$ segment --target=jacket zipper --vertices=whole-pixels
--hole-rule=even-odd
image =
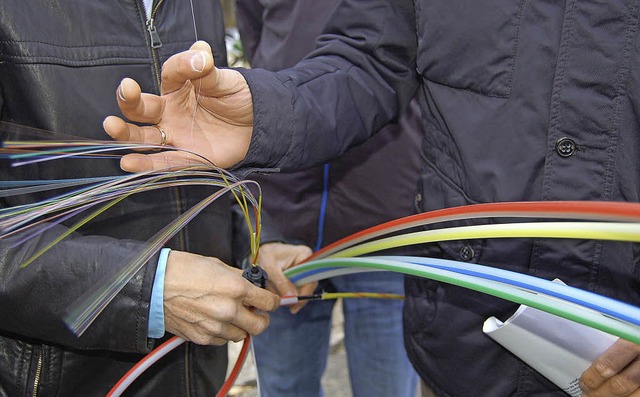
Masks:
[[[33,390],[32,397],[37,397],[38,393],[38,389],[40,381],[42,371],[43,363],[43,353],[42,349],[40,349],[38,355],[38,359],[36,367],[36,371],[33,383]]]
[[[160,5],[162,4],[164,0],[158,0],[153,2],[152,10],[146,22],[146,27],[150,38],[151,52],[155,77],[159,93],[160,92],[161,82],[161,74],[159,58],[157,49],[163,46],[155,24],[155,17]],[[190,389],[189,385],[190,381],[189,376],[189,344],[185,343],[185,367],[186,393],[187,397],[190,397]],[[181,198],[180,191],[177,189],[175,194],[176,198],[178,212],[182,212]],[[185,241],[184,231],[182,229],[179,233],[184,237],[180,241]],[[185,247],[183,243],[181,249],[185,250]]]
[[[164,0],[158,0],[153,2],[153,6],[148,18],[146,22],[146,28],[148,32],[150,40],[152,60],[153,60],[153,67],[154,69],[156,82],[159,90],[161,84],[159,58],[157,49],[163,46],[155,24],[155,17],[160,5],[162,4]]]

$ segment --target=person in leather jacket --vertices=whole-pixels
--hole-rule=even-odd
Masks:
[[[96,288],[102,276],[144,247],[147,240],[176,217],[213,192],[209,187],[183,187],[163,189],[131,196],[68,236],[30,265],[20,269],[20,263],[63,232],[72,220],[54,227],[14,248],[12,238],[0,240],[0,396],[104,396],[135,363],[172,334],[193,342],[179,346],[147,371],[127,391],[128,395],[179,396],[214,395],[224,382],[227,366],[226,340],[239,340],[262,331],[269,324],[267,312],[279,306],[279,297],[248,282],[241,275],[242,271],[225,265],[240,262],[247,254],[248,238],[244,223],[228,194],[209,206],[167,244],[162,261],[158,252],[131,280],[79,338],[61,321],[64,313],[84,292]],[[38,128],[46,139],[57,139],[55,133],[70,134],[84,139],[107,140],[101,125],[105,115],[118,110],[113,95],[123,75],[134,75],[146,90],[160,93],[160,67],[169,55],[187,48],[196,37],[210,42],[220,65],[226,62],[222,12],[219,1],[193,1],[193,11],[189,2],[172,0],[72,1],[59,2],[27,0],[0,2],[0,119],[14,126]],[[96,159],[75,159],[0,170],[2,180],[79,178],[120,175],[118,160]],[[0,198],[1,209],[44,199],[51,195],[34,193]],[[150,323],[150,307],[160,308],[159,324]],[[155,281],[161,264],[166,267],[163,284]],[[292,247],[292,252],[306,255],[308,250]],[[263,237],[269,239],[269,227],[265,227]],[[158,293],[157,286],[164,286],[164,293]]]
[[[640,202],[640,87],[639,6],[628,1],[401,0],[342,0],[311,53],[293,68],[278,71],[217,69],[207,47],[200,43],[167,61],[165,80],[171,83],[171,95],[140,97],[132,80],[123,80],[125,117],[138,122],[161,117],[170,143],[184,136],[177,127],[185,120],[176,105],[193,109],[194,102],[175,89],[194,79],[202,84],[207,110],[197,112],[199,140],[189,146],[223,167],[263,166],[295,171],[328,160],[372,135],[399,114],[417,94],[424,134],[421,146],[423,161],[415,197],[422,212],[477,203],[571,200]],[[409,358],[424,382],[439,396],[565,396],[564,392],[482,332],[482,323],[492,315],[505,319],[515,312],[518,304],[448,284],[416,277],[405,278],[404,333]],[[551,280],[558,278],[569,285],[640,306],[640,251],[637,244],[615,241],[517,238],[449,241],[421,246],[424,255],[498,267]],[[583,373],[578,384],[587,396],[637,396],[640,391],[640,345],[620,339]],[[107,132],[117,139],[137,139],[151,127],[129,124],[114,117],[105,120]],[[122,160],[125,169],[138,170],[163,163],[157,154],[133,154]],[[165,106],[153,110],[145,106],[158,102]],[[481,223],[503,223],[499,218]],[[453,222],[447,226],[462,226],[465,222]],[[225,151],[207,149],[224,145]]]

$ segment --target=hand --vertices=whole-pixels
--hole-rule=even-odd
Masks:
[[[591,397],[610,396],[632,396],[636,397],[640,396],[640,345],[621,339],[619,339],[588,368],[582,375],[580,381],[580,387],[585,396]]]
[[[165,277],[164,295],[165,329],[173,334],[198,344],[206,345],[210,344],[221,345],[230,340],[235,341],[243,340],[249,334],[259,334],[269,325],[269,316],[262,311],[273,311],[279,307],[280,299],[277,295],[255,286],[242,277],[242,271],[228,266],[214,258],[174,250],[169,253]]]
[[[269,289],[281,296],[290,296],[307,295],[312,294],[317,286],[317,282],[309,283],[302,286],[298,289],[284,274],[285,270],[298,264],[311,255],[312,251],[309,247],[302,245],[293,245],[273,242],[261,245],[258,256],[258,262],[267,272],[269,279]],[[308,302],[302,301],[291,306],[290,310],[292,314],[297,313]]]
[[[196,152],[205,159],[178,151],[166,151],[148,154],[132,154],[122,157],[121,166],[126,171],[138,172],[196,163],[201,164],[210,161],[221,168],[227,168],[239,162],[246,156],[253,130],[253,107],[251,93],[243,76],[235,70],[215,68],[210,46],[204,42],[196,42],[189,50],[175,55],[166,61],[162,68],[162,95],[142,94],[139,85],[133,80],[124,78],[117,90],[116,97],[123,114],[131,121],[156,125],[143,127],[128,123],[115,116],[108,116],[103,123],[106,132],[115,140],[139,142],[150,144],[160,144],[162,136],[159,127],[165,132],[167,145]]]

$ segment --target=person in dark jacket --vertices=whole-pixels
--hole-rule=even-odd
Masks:
[[[168,60],[164,69],[173,89],[163,97],[140,98],[131,79],[121,82],[128,107],[125,115],[134,121],[159,116],[171,142],[177,142],[182,133],[176,126],[185,121],[175,105],[183,106],[191,79],[202,83],[205,108],[197,114],[199,128],[191,133],[200,138],[191,147],[223,167],[269,166],[292,170],[320,163],[345,151],[349,146],[364,140],[397,116],[416,92],[422,113],[424,165],[418,178],[420,186],[416,196],[422,211],[479,203],[536,200],[640,201],[640,75],[638,38],[640,10],[634,2],[612,0],[605,2],[581,1],[548,2],[451,0],[343,0],[319,39],[317,49],[293,68],[275,73],[257,69],[226,70],[214,68],[207,47],[200,43]],[[561,396],[565,393],[481,332],[482,324],[489,316],[507,317],[515,311],[517,304],[453,286],[420,278],[407,278],[404,314],[405,343],[410,358],[422,379],[440,396]],[[637,244],[563,239],[481,239],[424,245],[424,255],[481,263],[549,279],[558,278],[571,285],[640,306],[639,251]],[[588,396],[638,395],[640,382],[640,346],[620,339],[583,373],[579,385]],[[141,128],[113,117],[106,119],[106,130],[117,139],[139,139]],[[162,160],[157,154],[134,154],[120,162],[125,169],[145,169]],[[140,103],[162,102],[163,109],[131,108]]]
[[[241,276],[241,270],[224,265],[249,254],[240,248],[248,245],[244,221],[231,210],[232,198],[224,196],[199,215],[170,242],[164,284],[153,282],[160,274],[159,254],[154,255],[79,338],[62,321],[63,314],[84,292],[96,288],[101,276],[144,247],[143,243],[180,214],[213,192],[208,188],[185,188],[160,189],[150,193],[134,195],[60,242],[38,260],[21,270],[21,262],[63,231],[61,225],[13,249],[9,238],[0,240],[0,391],[2,396],[104,396],[129,369],[171,333],[200,344],[184,343],[149,369],[128,389],[128,395],[165,396],[213,396],[224,382],[227,366],[226,340],[242,340],[247,333],[259,333],[268,325],[268,316],[261,311],[250,312],[245,306],[254,306],[262,310],[273,310],[279,305],[279,297],[252,285]],[[0,115],[3,122],[43,129],[44,139],[52,132],[71,134],[90,139],[104,139],[102,124],[105,115],[118,110],[113,95],[123,75],[135,75],[146,91],[160,92],[160,65],[170,54],[184,50],[197,36],[211,43],[218,64],[226,63],[222,13],[219,2],[194,1],[195,21],[188,3],[171,0],[149,1],[128,0],[117,2],[90,2],[82,0],[58,2],[27,0],[0,3]],[[0,180],[56,179],[120,175],[118,161],[81,159],[15,168],[0,168]],[[0,207],[5,208],[39,200],[44,195],[30,194],[1,198]],[[150,306],[160,310],[159,324],[150,322]],[[158,283],[165,289],[151,302]]]
[[[260,183],[263,194],[263,207],[277,224],[287,240],[301,242],[317,250],[339,239],[374,225],[415,213],[412,197],[416,187],[415,177],[421,164],[419,145],[422,134],[419,127],[419,112],[410,111],[398,124],[391,124],[373,138],[332,162],[295,173],[251,176]],[[334,299],[310,303],[303,310],[293,314],[285,307],[272,313],[269,327],[253,340],[261,397],[284,397],[289,396],[313,397],[323,395],[321,379],[329,356],[332,316]],[[353,396],[379,397],[396,396],[415,397],[418,378],[407,357],[403,344],[402,319],[402,301],[389,299],[345,299],[342,303],[345,345],[347,352],[350,383]],[[314,42],[339,1],[291,0],[266,1],[250,0],[236,0],[236,20],[245,55],[253,68],[278,70],[293,66],[314,48]],[[373,272],[341,276],[319,282],[316,291],[361,292],[374,292],[404,295],[403,274],[388,272]],[[259,261],[269,274],[280,295],[295,295],[296,287],[281,274],[284,269],[261,255]]]

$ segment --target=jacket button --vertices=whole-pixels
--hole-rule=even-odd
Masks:
[[[415,208],[420,208],[420,206],[422,202],[422,195],[421,193],[417,193],[414,198],[414,204]]]
[[[563,157],[567,157],[572,156],[575,152],[577,147],[575,143],[572,139],[565,137],[559,139],[556,143],[556,151],[559,155]]]
[[[460,250],[459,253],[460,258],[464,261],[469,261],[473,259],[475,255],[475,253],[472,247],[468,245],[464,245]]]

